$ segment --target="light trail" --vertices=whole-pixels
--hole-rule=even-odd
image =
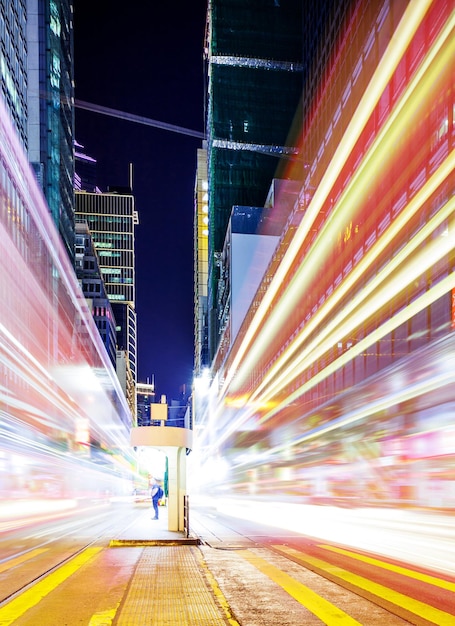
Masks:
[[[340,301],[375,262],[386,247],[417,211],[421,209],[423,204],[445,179],[455,166],[455,151],[453,151],[442,166],[412,200],[400,216],[395,220],[377,243],[359,263],[359,264],[302,330],[293,342],[270,369],[251,396],[249,401],[254,401],[260,394],[262,390],[267,388],[267,395],[281,383],[289,378],[291,372],[304,357],[315,349],[315,342],[320,342],[338,327],[343,319],[348,319],[359,306],[370,298],[379,285],[384,284],[406,259],[424,243],[425,238],[429,237],[455,210],[455,199],[448,202],[402,250],[349,302],[337,316],[324,325],[324,320],[328,318]],[[394,289],[391,283],[385,285],[386,296],[384,302],[388,299],[391,293],[398,293],[411,279],[406,269],[400,273],[400,280]],[[318,328],[317,338],[280,374],[282,367]],[[455,241],[450,241],[442,246],[438,243],[433,245],[438,253],[446,254],[455,247]],[[429,268],[428,259],[423,256],[421,266],[416,267],[416,275],[420,275]],[[340,329],[331,340],[335,342],[347,334],[347,329]],[[393,282],[397,283],[396,277]],[[273,381],[276,376],[280,376]]]
[[[352,143],[347,130],[324,162],[324,169],[311,174],[317,183],[297,229],[274,275],[255,299],[263,299],[249,314],[253,321],[240,341],[234,343],[213,385],[209,406],[209,423],[200,436],[204,458],[225,459],[226,469],[221,485],[261,494],[270,489],[299,494],[308,489],[313,496],[336,489],[337,481],[351,481],[367,496],[361,485],[369,480],[398,504],[397,489],[407,490],[423,501],[431,501],[432,480],[449,476],[451,466],[445,455],[452,453],[454,435],[446,423],[452,407],[454,375],[446,370],[447,356],[425,366],[415,383],[416,362],[405,357],[397,378],[375,378],[374,358],[395,364],[402,354],[443,336],[450,351],[450,316],[454,315],[455,279],[449,260],[454,249],[453,224],[455,205],[452,195],[455,155],[449,139],[452,126],[451,76],[455,46],[455,11],[444,12],[445,2],[434,2],[429,20],[444,15],[437,32],[422,42],[423,24],[415,41],[409,40],[384,86],[387,96],[380,120],[361,128]],[[416,45],[423,46],[418,62],[406,81],[399,71]],[[339,235],[350,221],[360,229],[339,244],[339,260],[333,252]],[[314,235],[315,220],[326,208],[329,215]],[[365,437],[364,450],[349,450],[352,441]],[[335,173],[332,154],[344,157]],[[374,377],[356,388],[359,374]],[[400,456],[410,455],[409,468],[400,465]],[[361,85],[367,91],[375,88],[373,78]],[[337,344],[352,336],[353,343],[337,349]],[[446,499],[450,497],[448,489],[438,483]],[[327,207],[330,196],[336,198],[334,206]],[[383,54],[394,56],[397,46]],[[302,248],[312,236],[304,256]],[[347,118],[342,127],[350,130]],[[378,113],[373,105],[370,115]]]
[[[440,68],[447,67],[447,63],[453,55],[454,39],[450,39],[454,26],[455,16],[453,16],[430,51],[418,72],[395,108],[339,200],[330,217],[319,234],[316,242],[288,286],[284,296],[269,315],[265,313],[261,320],[261,325],[256,331],[267,337],[273,336],[273,327],[282,326],[282,320],[286,318],[286,312],[293,309],[301,297],[305,287],[311,280],[315,267],[320,267],[322,259],[326,258],[327,248],[337,232],[341,231],[341,226],[353,212],[353,207],[360,203],[370,184],[378,175],[379,169],[387,164],[387,156],[397,140],[397,135],[410,125],[411,115],[418,107],[431,88],[432,78]],[[268,344],[268,341],[261,341],[258,336],[235,370],[235,378],[229,388],[230,394],[239,388]],[[398,232],[421,206],[423,199],[420,193],[420,205],[411,200],[412,211],[406,211],[406,218],[401,217],[391,225],[391,233]],[[453,168],[454,158],[452,154],[438,175],[432,178],[440,185]],[[446,41],[450,43],[434,69],[431,65]],[[389,244],[390,238],[383,237],[376,249],[378,254]],[[270,376],[266,375],[259,387],[267,386]],[[427,187],[426,197],[435,190],[434,184]],[[340,288],[345,291],[348,285],[352,287],[353,278]],[[412,97],[419,87],[419,98],[413,101]],[[399,113],[406,119],[398,125]],[[404,106],[409,103],[412,111],[404,110]],[[269,302],[269,290],[263,300]],[[286,350],[289,359],[293,351]],[[280,358],[280,362],[285,359],[284,353]],[[366,269],[364,262],[361,270]],[[359,276],[360,269],[355,272]],[[422,85],[423,78],[427,81]],[[233,364],[230,371],[235,369]],[[327,244],[322,243],[325,238]]]
[[[130,412],[124,395],[53,219],[4,104],[0,97],[0,328],[0,492],[3,509],[18,499],[89,498],[105,500],[107,494],[130,494],[136,470],[129,435]]]
[[[246,406],[240,415],[230,422],[221,439],[226,439],[255,413],[266,407],[274,392],[278,392],[281,383],[289,382],[291,375],[295,378],[305,367],[296,365],[315,348],[315,341],[273,382],[279,371],[299,348],[309,335],[319,329],[318,343],[343,318],[339,315],[324,328],[322,324],[339,301],[372,264],[428,199],[453,171],[455,154],[451,152],[446,159],[374,246],[340,285],[337,290],[286,349],[263,377],[256,390],[248,397],[241,394],[237,402],[237,407]],[[368,178],[372,180],[378,175],[378,169],[387,162],[387,154],[397,140],[397,134],[404,131],[405,126],[410,124],[410,110],[414,112],[420,105],[421,99],[429,94],[434,76],[438,76],[440,69],[449,66],[453,54],[454,42],[450,38],[454,25],[455,16],[453,14],[426,56],[418,71],[394,109],[347,188],[339,200],[339,207],[346,205],[346,210],[352,211],[353,202],[358,203],[365,192],[366,167],[370,168]],[[314,254],[320,259],[333,237],[333,229],[338,230],[345,216],[325,225],[318,238],[319,244],[314,246],[288,287],[286,295],[272,311],[266,323],[260,327],[259,333],[269,339],[261,341],[259,335],[241,362],[234,378],[228,386],[225,382],[224,391],[230,394],[240,388],[242,381],[254,367],[260,354],[267,348],[269,340],[282,325],[288,311],[294,308],[311,276],[311,268],[315,265]],[[371,293],[377,284],[395,270],[399,258],[404,257],[402,251],[382,274],[362,290],[344,311],[346,317],[354,308],[354,301],[357,305]],[[454,211],[450,202],[442,211],[431,228],[429,223],[417,237],[414,243],[406,246],[407,254],[411,253],[433,229]],[[219,416],[226,408],[221,400],[216,411]],[[331,339],[334,346],[341,335],[340,331]],[[398,124],[400,114],[405,123]],[[322,244],[323,238],[328,239],[328,245]],[[442,49],[447,40],[450,45]],[[417,91],[419,98],[412,98]],[[349,196],[356,195],[355,201]]]
[[[346,319],[343,326],[339,327],[340,321],[335,319],[322,336],[315,339],[305,350],[297,361],[292,363],[276,384],[265,390],[260,397],[251,402],[247,402],[245,409],[236,420],[231,422],[219,436],[217,442],[221,443],[230,437],[250,417],[267,404],[277,391],[284,384],[315,362],[341,337],[349,333],[360,321],[368,318],[389,300],[390,293],[388,284],[385,284],[375,298],[366,298],[365,309],[358,309],[354,316],[352,310],[342,312],[339,317]],[[263,424],[281,411],[281,407],[291,404],[321,381],[363,352],[371,345],[386,335],[443,295],[455,288],[455,274],[451,274],[431,288],[425,294],[374,330],[365,338],[354,345],[344,354],[330,363],[330,365],[314,375],[311,379],[285,398],[281,399],[279,404],[268,411],[258,420],[258,424]],[[445,248],[437,241],[432,241],[432,252],[429,246],[421,250],[419,256],[413,263],[416,275],[421,274],[437,260],[438,255],[443,256],[455,246],[453,240]],[[410,272],[410,268],[406,267],[393,279],[398,285],[403,284],[403,276]],[[350,423],[350,421],[343,421],[323,431],[328,431]],[[411,398],[410,394],[401,396],[401,401]],[[334,327],[335,336],[331,336],[327,333]],[[455,205],[455,199],[451,202],[450,211],[452,212]],[[394,402],[388,402],[382,407],[393,406]],[[423,391],[427,392],[433,387],[423,387]],[[358,305],[353,305],[354,310]],[[360,419],[363,414],[355,419]],[[306,437],[298,441],[304,441]]]
[[[407,7],[400,22],[355,111],[339,145],[307,210],[267,291],[226,374],[220,393],[220,397],[226,394],[229,386],[245,356],[273,301],[292,265],[315,219],[327,198],[356,142],[360,136],[373,110],[420,24],[424,18],[431,4],[431,0],[414,0]]]

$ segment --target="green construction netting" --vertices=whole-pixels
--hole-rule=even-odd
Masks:
[[[213,238],[211,242],[213,246],[212,250],[222,250],[227,226],[233,205],[264,207],[265,200],[278,163],[278,158],[253,152],[221,149],[213,149],[210,154],[209,167],[209,180],[211,215],[211,227]]]
[[[302,0],[212,0],[212,55],[231,55],[272,59],[283,61],[300,61],[302,56]]]
[[[211,125],[210,134],[212,138],[242,142],[284,146],[302,94],[302,74],[298,73],[230,66],[214,66],[212,70],[209,103],[211,114]]]

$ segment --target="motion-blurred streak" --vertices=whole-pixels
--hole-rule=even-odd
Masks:
[[[129,443],[130,412],[116,376],[88,308],[45,201],[10,121],[4,105],[0,100],[0,497],[0,517],[9,528],[18,517],[32,519],[38,510],[45,510],[47,516],[77,506],[77,502],[132,493],[134,461]]]
[[[453,84],[455,65],[455,13],[449,0],[404,3],[397,15],[391,2],[359,3],[340,41],[340,54],[332,54],[333,67],[327,68],[321,98],[306,114],[297,144],[306,167],[286,163],[282,171],[300,184],[300,193],[237,335],[231,338],[229,321],[213,363],[211,384],[195,390],[199,414],[196,418],[197,446],[201,471],[197,479],[207,490],[244,493],[257,497],[346,506],[455,509],[455,267],[455,102]]]

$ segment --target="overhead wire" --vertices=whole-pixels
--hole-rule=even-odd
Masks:
[[[205,134],[202,132],[175,125],[130,113],[76,99],[74,102],[74,107],[81,109],[137,123],[158,128],[169,131],[194,137],[201,139],[205,139]]]

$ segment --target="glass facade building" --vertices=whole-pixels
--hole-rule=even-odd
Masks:
[[[0,82],[1,92],[7,109],[11,117],[13,124],[24,147],[27,148],[27,119],[28,115],[27,100],[28,77],[27,72],[27,25],[26,21],[27,11],[27,0],[21,0],[15,2],[8,0],[0,0]]]
[[[89,229],[85,222],[77,222],[76,227],[75,264],[76,274],[89,307],[91,311],[104,345],[114,368],[116,364],[116,323],[111,304],[107,296],[104,282],[101,275],[98,258]]]
[[[45,195],[50,212],[63,240],[70,259],[74,262],[74,240],[75,236],[73,187],[74,169],[73,141],[74,137],[73,4],[71,0],[0,0],[0,85],[3,98],[14,125]]]
[[[75,193],[76,201],[76,219],[86,222],[93,240],[106,290],[107,295],[112,306],[117,327],[117,350],[123,355],[117,354],[117,361],[121,360],[124,376],[120,375],[126,396],[132,408],[135,407],[135,387],[137,378],[136,361],[137,363],[135,296],[135,227],[138,223],[138,216],[135,206],[135,200],[130,188],[112,188],[106,193],[90,193],[82,191]]]
[[[73,59],[73,2],[69,0],[27,0],[26,7],[27,22],[28,106],[28,148],[29,158],[45,195],[53,219],[60,233],[70,259],[74,262],[75,227],[73,186],[74,172],[74,82]]]

